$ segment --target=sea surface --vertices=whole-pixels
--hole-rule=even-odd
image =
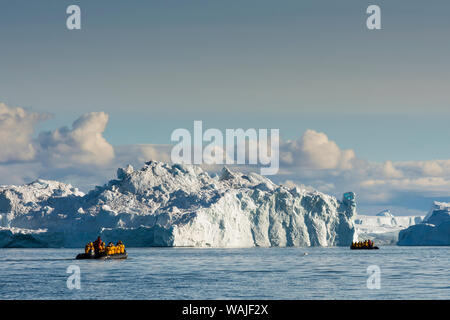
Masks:
[[[81,250],[71,249],[0,249],[0,299],[450,299],[450,247],[403,247],[392,246],[370,251],[353,251],[346,248],[257,248],[235,249],[163,248],[128,248],[129,259],[121,261],[73,260]],[[79,270],[79,283],[75,280]]]

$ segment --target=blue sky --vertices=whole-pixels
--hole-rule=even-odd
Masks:
[[[450,44],[448,40],[450,3],[446,1],[300,1],[296,0],[198,1],[0,1],[0,101],[11,107],[23,107],[37,113],[51,113],[53,117],[37,124],[35,136],[42,130],[53,130],[71,123],[84,113],[101,110],[110,116],[103,136],[111,145],[152,144],[170,143],[170,133],[177,128],[191,128],[194,120],[203,120],[207,127],[226,128],[279,128],[283,139],[299,139],[307,129],[323,132],[343,149],[353,149],[359,159],[376,162],[450,159],[448,120],[450,115]],[[78,4],[82,11],[82,30],[70,31],[65,28],[66,9],[69,4]],[[365,27],[366,9],[370,3],[381,6],[382,30],[370,31]]]

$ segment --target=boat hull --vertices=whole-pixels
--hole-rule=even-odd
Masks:
[[[100,259],[104,260],[111,259],[127,259],[127,254],[126,252],[121,254],[108,255],[104,253],[96,254],[91,254],[81,253],[76,256],[76,259],[80,260],[83,259]]]
[[[351,250],[376,250],[380,248],[376,246],[374,247],[361,248],[355,247],[350,247]]]

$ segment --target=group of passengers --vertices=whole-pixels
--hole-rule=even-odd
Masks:
[[[352,243],[351,247],[356,248],[373,248],[374,244],[372,240],[367,240],[363,241],[353,242]]]
[[[88,243],[85,247],[85,253],[88,254],[92,253],[96,254],[100,254],[105,253],[106,255],[121,254],[125,253],[125,245],[119,240],[115,246],[111,241],[107,246],[105,246],[105,242],[103,242],[99,236],[94,242],[92,242]]]

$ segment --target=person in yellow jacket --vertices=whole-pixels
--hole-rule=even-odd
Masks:
[[[105,252],[106,247],[105,249],[105,244],[103,241],[100,245],[100,250],[98,251],[103,252]]]
[[[123,244],[121,240],[120,239],[116,245],[118,252],[116,253],[123,254],[125,250],[125,246]]]
[[[106,248],[106,254],[108,255],[112,255],[113,253],[113,244],[110,242]]]
[[[88,243],[87,245],[86,243],[85,250],[85,254],[88,254],[90,251],[91,250],[90,243]]]

